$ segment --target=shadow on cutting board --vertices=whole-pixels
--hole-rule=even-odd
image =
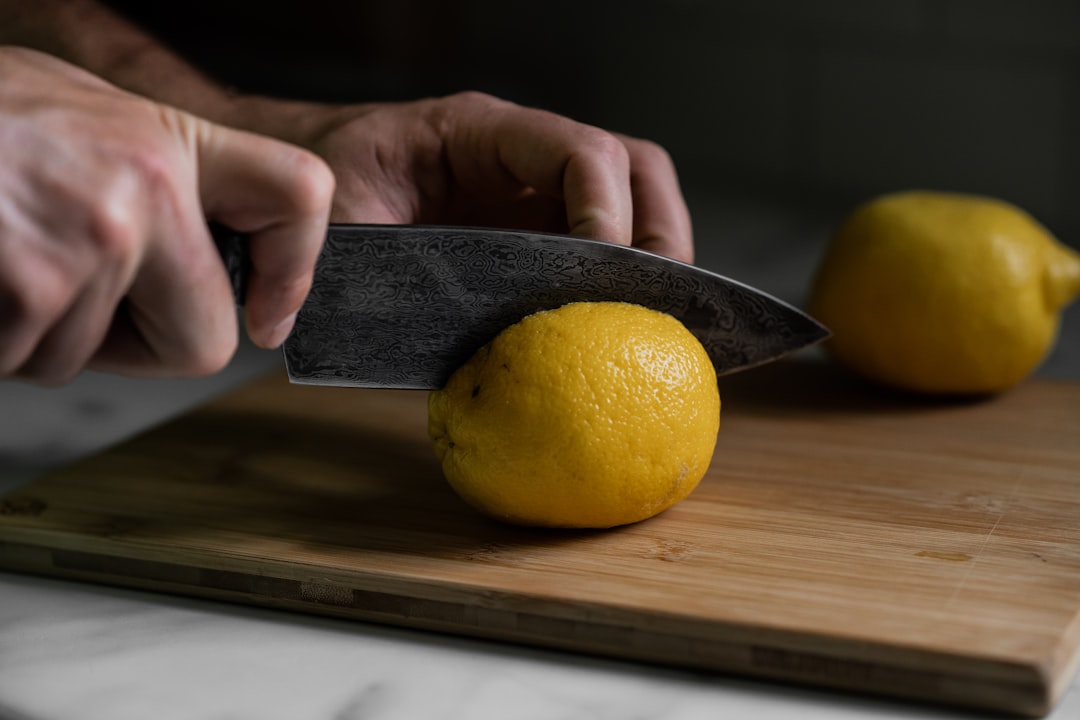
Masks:
[[[832,362],[818,358],[792,357],[718,379],[724,411],[761,415],[870,414],[884,413],[911,414],[934,410],[950,406],[974,405],[988,400],[991,396],[975,395],[933,396],[901,391],[876,384],[838,366]]]
[[[230,409],[213,404],[164,425],[73,468],[70,482],[81,482],[81,476],[110,477],[108,515],[128,519],[106,529],[109,535],[151,536],[184,544],[187,537],[205,545],[208,536],[221,535],[221,544],[261,537],[284,543],[299,551],[308,546],[324,552],[336,546],[348,553],[371,551],[484,560],[505,547],[559,544],[592,534],[588,531],[556,531],[510,527],[491,521],[465,505],[447,485],[426,435],[424,407],[416,395],[402,390],[344,394],[355,411],[328,413],[326,419],[280,412]]]

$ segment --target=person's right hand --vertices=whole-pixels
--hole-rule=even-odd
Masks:
[[[86,368],[143,376],[190,376],[214,373],[227,363],[237,346],[236,306],[225,271],[209,235],[206,220],[215,220],[251,236],[252,267],[245,307],[247,332],[261,347],[277,347],[291,329],[292,319],[306,297],[328,218],[335,179],[327,167],[315,154],[275,140],[222,127],[128,93],[53,57],[21,48],[0,48],[0,291],[0,377],[16,377],[43,384],[62,384]]]

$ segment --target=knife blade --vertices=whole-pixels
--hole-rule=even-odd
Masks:
[[[434,389],[442,387],[454,370],[501,331],[530,314],[577,301],[620,301],[638,304],[675,316],[701,341],[721,376],[767,363],[827,338],[829,331],[802,311],[768,294],[722,275],[642,250],[599,241],[546,233],[449,226],[330,224],[316,268],[312,288],[282,349],[288,374],[292,383],[369,388]],[[215,224],[211,232],[226,265],[239,303],[243,303],[248,269],[245,238]]]

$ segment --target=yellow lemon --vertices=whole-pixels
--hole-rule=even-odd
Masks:
[[[825,348],[840,363],[870,378],[906,390],[946,394],[982,394],[1000,392],[1020,382],[1039,365],[1056,341],[1061,310],[1080,292],[1080,254],[1060,243],[1028,213],[1006,202],[982,196],[926,191],[909,191],[883,195],[856,208],[834,234],[811,287],[808,310],[834,333]]]
[[[673,316],[632,304],[612,302],[583,302],[533,314],[502,331],[453,374],[444,388],[429,395],[429,432],[447,480],[464,500],[483,513],[509,523],[553,527],[604,528],[646,520],[685,498],[698,484],[710,464],[719,428],[720,404],[715,368],[701,343]]]

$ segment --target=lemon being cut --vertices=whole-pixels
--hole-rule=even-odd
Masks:
[[[1080,254],[1058,241],[1030,215],[1014,205],[984,196],[925,191],[912,191],[887,194],[856,208],[834,234],[810,291],[808,310],[833,332],[825,347],[837,362],[869,378],[900,389],[933,394],[989,394],[1001,392],[1022,381],[1037,368],[1056,342],[1061,310],[1080,293]]]
[[[447,480],[460,497],[479,511],[505,522],[531,526],[605,528],[641,521],[662,512],[687,497],[699,483],[712,459],[719,426],[720,402],[715,369],[702,344],[673,316],[632,304],[613,302],[580,302],[533,314],[504,330],[453,374],[444,388],[429,395],[429,433]]]

